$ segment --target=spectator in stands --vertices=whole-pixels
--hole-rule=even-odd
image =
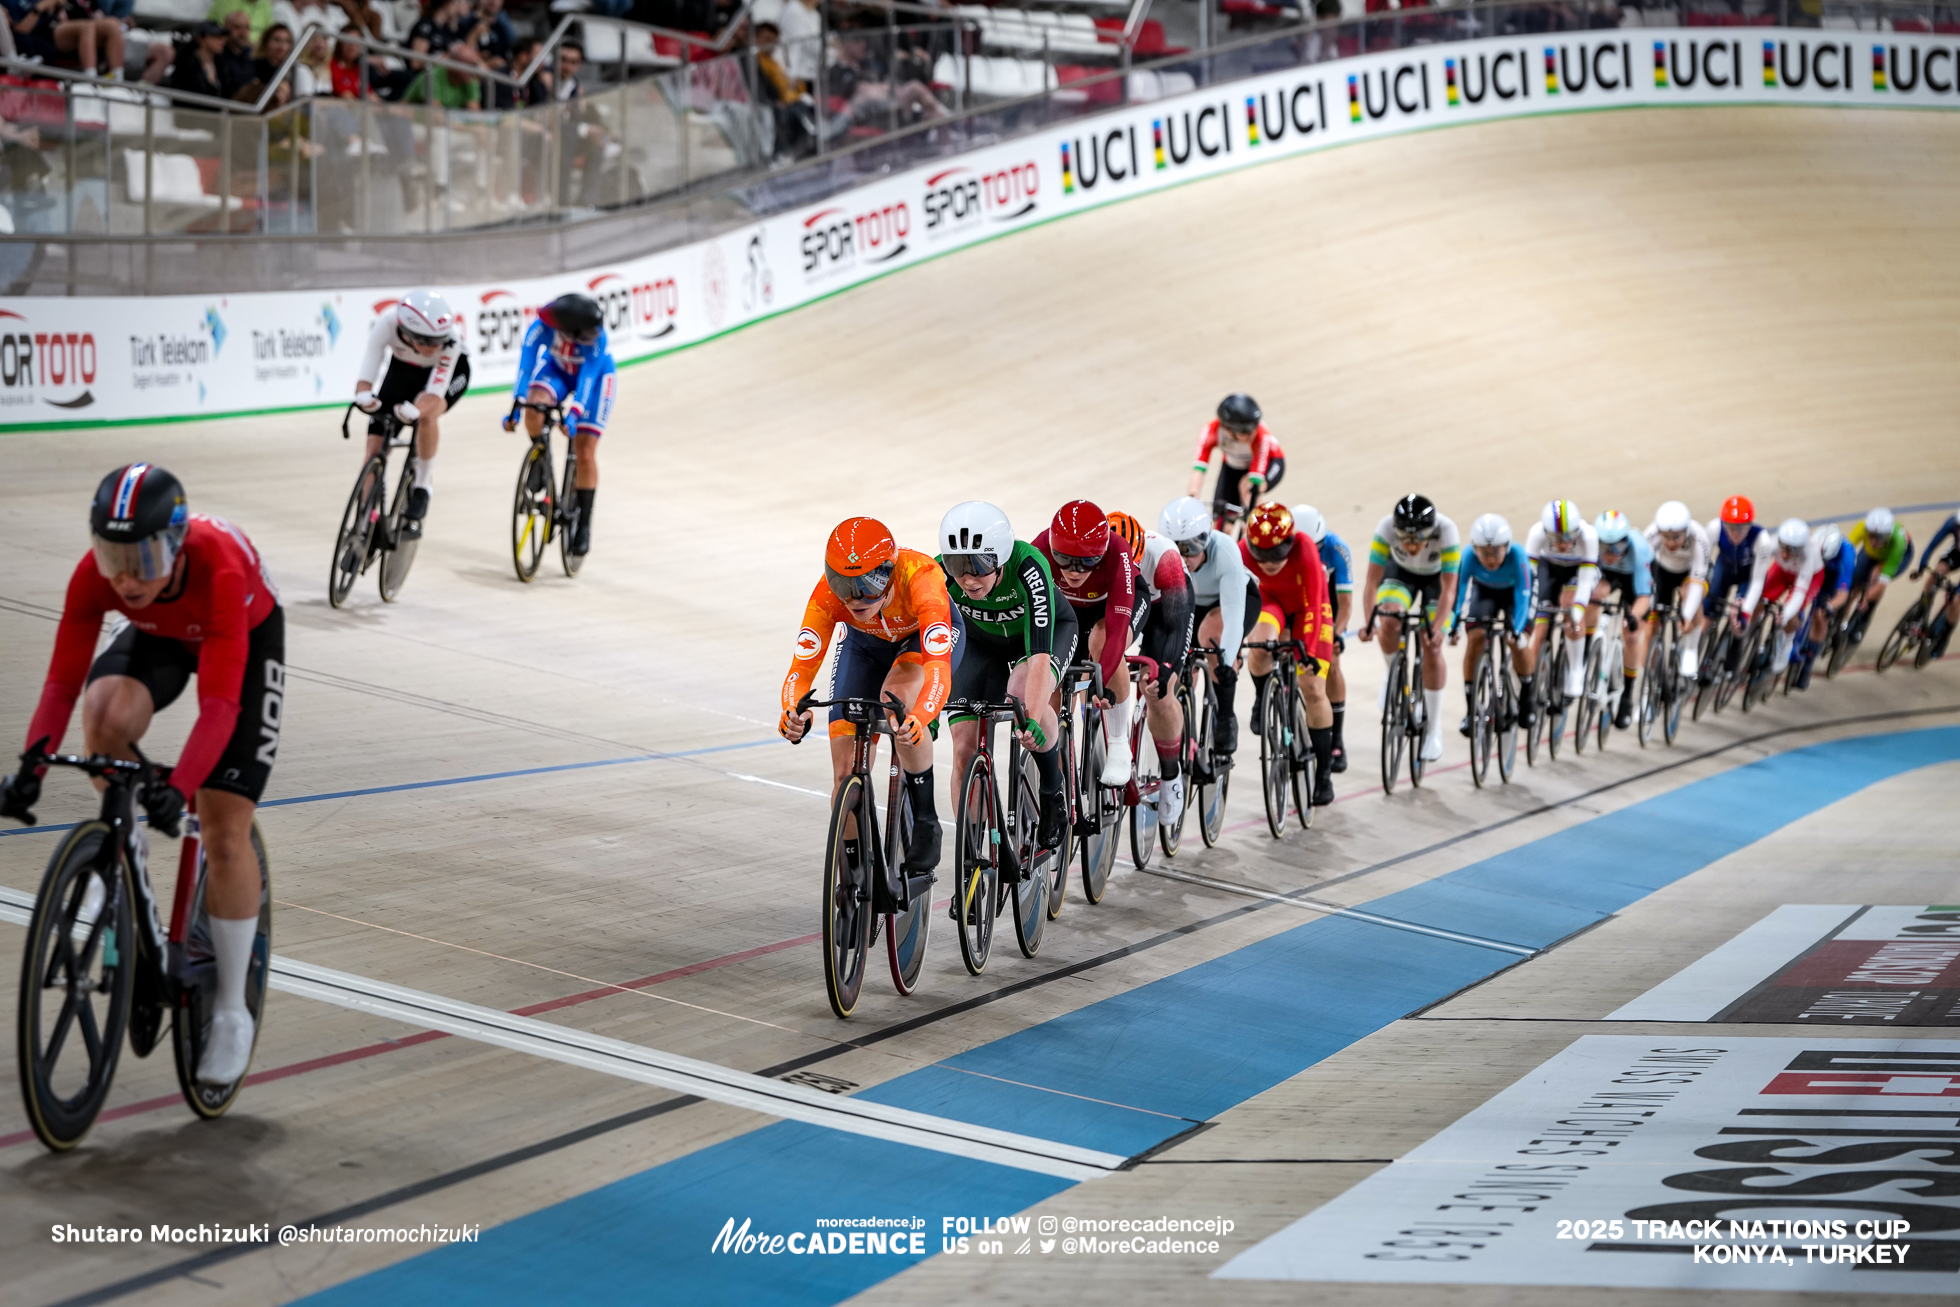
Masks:
[[[332,95],[338,98],[358,100],[362,98],[361,56],[362,48],[357,40],[342,38],[335,42],[332,57],[328,66],[329,81]],[[381,98],[370,85],[365,98],[375,100]]]
[[[545,102],[549,99],[549,70],[542,67],[522,88],[514,88],[498,84],[496,102],[498,108],[523,107]],[[520,37],[514,42],[508,61],[508,71],[513,76],[519,76],[531,63],[544,43],[538,37]]]
[[[330,49],[331,44],[326,33],[317,30],[309,39],[300,59],[293,69],[294,91],[295,99],[331,95]]]
[[[557,66],[551,92],[552,98],[562,102],[578,97],[582,90],[579,78],[585,55],[584,48],[580,42],[568,40],[561,43],[557,51]]]
[[[407,44],[410,48],[420,52],[443,54],[466,35],[469,11],[469,0],[436,0],[425,8],[423,16],[412,26]]]
[[[292,52],[294,32],[284,24],[276,22],[267,27],[259,42],[252,63],[254,81],[269,82]]]
[[[502,72],[510,70],[510,56],[517,37],[509,19],[503,12],[505,0],[477,0],[474,16],[468,20],[465,38],[476,50],[484,66]]]
[[[226,37],[226,43],[219,56],[221,67],[228,67],[231,85],[235,88],[256,77],[256,54],[250,15],[243,9],[233,9],[221,21]]]
[[[22,58],[38,57],[49,63],[66,63],[71,55],[82,72],[95,74],[106,60],[108,75],[116,79],[122,78],[125,49],[121,22],[98,14],[90,0],[4,0],[14,40]]]
[[[825,92],[832,98],[847,101],[851,124],[884,129],[947,116],[947,112],[921,78],[930,76],[929,67],[921,71],[915,58],[903,55],[894,68],[886,68],[882,50],[865,36],[849,35],[838,41],[838,57],[827,72]]]
[[[762,22],[755,25],[754,46],[758,82],[764,98],[772,104],[775,131],[773,156],[778,159],[798,157],[809,152],[815,138],[814,102],[804,86],[789,76],[779,59],[779,29],[774,22]]]
[[[272,0],[214,0],[206,16],[209,21],[227,25],[227,32],[232,31],[226,21],[233,12],[245,13],[247,30],[234,36],[248,47],[257,41],[274,20],[272,10]]]
[[[428,103],[451,109],[475,110],[481,107],[481,78],[443,65],[428,64],[410,82],[402,97],[403,102],[413,104]],[[462,64],[478,63],[479,59],[473,47],[466,44],[457,44],[441,53],[444,58]]]
[[[249,79],[249,63],[244,68],[247,76],[239,76],[239,65],[225,58],[227,38],[224,28],[215,22],[205,21],[196,25],[189,42],[178,47],[166,85],[173,88],[218,99],[230,99]]]

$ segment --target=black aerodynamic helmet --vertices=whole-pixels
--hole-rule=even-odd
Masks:
[[[189,513],[181,483],[166,470],[141,461],[114,470],[100,482],[90,512],[91,541],[100,568],[105,576],[133,575],[147,582],[169,576],[187,534]]]
[[[589,296],[575,292],[562,295],[539,310],[539,317],[553,330],[582,341],[594,339],[603,324],[603,313],[599,304]]]
[[[1397,531],[1408,534],[1426,534],[1435,528],[1437,517],[1436,507],[1428,498],[1419,494],[1410,494],[1398,501],[1394,508],[1393,519]]]
[[[1217,416],[1220,423],[1235,430],[1250,432],[1256,429],[1262,418],[1262,412],[1258,404],[1248,394],[1234,393],[1221,400],[1217,410]]]

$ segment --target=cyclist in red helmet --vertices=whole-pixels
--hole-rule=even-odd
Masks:
[[[1310,741],[1315,760],[1312,807],[1334,803],[1331,766],[1333,757],[1333,712],[1325,684],[1333,656],[1333,624],[1326,573],[1315,544],[1304,532],[1297,531],[1290,509],[1271,501],[1259,505],[1249,516],[1240,549],[1246,567],[1258,581],[1262,609],[1248,641],[1255,643],[1291,637],[1305,646],[1300,687],[1307,714]],[[1255,686],[1251,728],[1255,736],[1261,731],[1275,659],[1267,649],[1247,649],[1245,658]]]
[[[832,698],[881,698],[889,690],[909,707],[894,743],[914,817],[903,863],[908,874],[930,873],[940,858],[941,835],[933,792],[933,738],[963,650],[965,627],[961,614],[951,604],[939,565],[927,554],[897,547],[884,524],[866,516],[847,519],[832,532],[825,551],[825,573],[810,594],[789,673],[782,684],[779,732],[794,745],[814,724],[811,710],[797,711],[797,702],[810,690],[839,621],[847,627],[834,673]],[[834,782],[841,783],[851,770],[852,729],[838,706],[829,713]]]
[[[1112,786],[1126,784],[1132,771],[1129,738],[1131,687],[1124,652],[1148,610],[1137,601],[1136,570],[1127,545],[1111,530],[1104,512],[1090,501],[1079,499],[1066,503],[1032,544],[1048,559],[1059,589],[1072,606],[1089,655],[1100,663],[1108,702],[1103,717],[1107,748],[1101,783]]]

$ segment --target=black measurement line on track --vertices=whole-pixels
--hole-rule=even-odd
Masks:
[[[1227,1165],[1368,1165],[1390,1164],[1397,1160],[1393,1158],[1223,1158],[1207,1159],[1151,1159],[1138,1164],[1143,1165],[1192,1165],[1196,1166]]]

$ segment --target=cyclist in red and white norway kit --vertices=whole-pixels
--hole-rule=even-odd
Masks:
[[[1803,519],[1789,518],[1776,529],[1774,554],[1768,567],[1755,568],[1741,606],[1745,619],[1753,615],[1759,603],[1781,603],[1771,666],[1771,675],[1781,674],[1787,665],[1799,630],[1825,579],[1819,544]]]
[[[386,407],[400,423],[418,422],[413,463],[413,484],[403,527],[410,535],[419,535],[432,492],[432,464],[438,448],[440,419],[466,392],[470,378],[469,362],[461,340],[463,322],[439,293],[427,289],[414,291],[378,316],[369,337],[356,380],[354,404],[372,416],[363,460],[372,459],[382,446],[381,411]]]

